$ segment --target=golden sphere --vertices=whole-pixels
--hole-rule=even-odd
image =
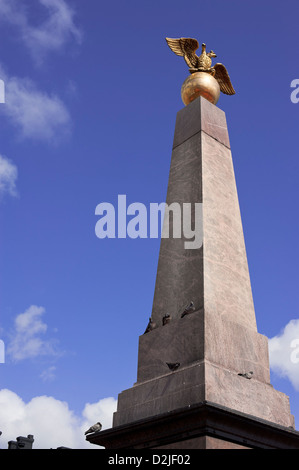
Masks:
[[[218,101],[220,96],[220,88],[218,83],[216,79],[210,74],[206,72],[195,72],[190,75],[184,82],[181,89],[181,95],[183,102],[186,106],[199,96],[202,96],[215,105]]]

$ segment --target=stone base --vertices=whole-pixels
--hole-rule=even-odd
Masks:
[[[107,449],[232,449],[299,449],[299,432],[287,427],[276,425],[268,421],[255,418],[244,413],[237,412],[210,402],[205,401],[196,405],[177,410],[158,416],[137,421],[131,424],[119,426],[87,436],[87,440],[91,443],[103,446]]]
[[[190,406],[196,406],[199,402],[210,401],[234,410],[254,416],[285,427],[294,426],[294,418],[290,412],[289,400],[286,395],[274,389],[272,385],[261,382],[252,378],[250,380],[240,376],[235,372],[220,367],[207,361],[202,361],[157,378],[135,385],[131,388],[120,393],[118,399],[118,410],[114,415],[113,427],[136,422],[141,419],[157,416],[166,412],[172,412],[177,409]]]
[[[221,406],[287,427],[294,427],[294,419],[291,414],[288,396],[274,389],[270,382],[267,338],[257,332],[237,323],[224,321],[216,315],[205,315],[201,310],[154,330],[140,337],[137,381],[132,388],[125,390],[119,394],[117,411],[114,415],[113,426],[119,426],[179,409],[206,401],[216,403]],[[169,370],[167,363],[180,363],[179,368],[173,372]],[[252,379],[245,378],[238,374],[253,371]]]

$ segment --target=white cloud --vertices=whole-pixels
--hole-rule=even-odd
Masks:
[[[54,380],[55,378],[55,376],[56,366],[51,366],[46,369],[40,374],[40,378],[45,382],[50,382]]]
[[[274,373],[282,377],[288,378],[291,382],[294,388],[299,392],[299,319],[295,319],[290,321],[279,335],[269,339],[269,350],[270,366]]]
[[[1,440],[1,447],[6,449],[8,440],[14,440],[19,436],[27,436],[29,433],[34,435],[33,449],[44,449],[55,448],[62,446],[78,449],[91,448],[96,449],[100,447],[88,443],[85,439],[84,432],[92,425],[99,421],[102,423],[104,429],[111,427],[113,413],[116,409],[117,401],[113,398],[106,398],[92,404],[86,404],[81,414],[77,414],[71,410],[66,402],[61,401],[49,396],[39,396],[26,403],[15,393],[7,389],[2,389],[0,392],[0,420],[2,433]]]
[[[21,137],[26,138],[55,143],[70,134],[71,119],[68,111],[61,99],[54,94],[50,95],[39,90],[35,84],[30,79],[4,76],[6,89],[6,101],[3,107],[3,111],[11,122],[19,131]]]
[[[82,38],[82,34],[74,22],[74,12],[65,0],[39,0],[39,4],[43,7],[47,15],[46,19],[34,26],[30,20],[30,9],[21,4],[15,0],[0,0],[0,14],[3,20],[17,27],[22,42],[28,49],[36,63],[41,63],[46,53],[52,51],[60,51],[68,42],[73,41],[80,43]]]
[[[1,155],[0,156],[0,195],[7,193],[13,196],[17,195],[16,185],[16,181],[18,174],[16,165],[12,163],[9,159]]]
[[[56,356],[59,354],[56,347],[55,341],[52,339],[45,339],[44,336],[47,330],[47,326],[41,318],[45,312],[45,308],[32,305],[24,312],[18,315],[15,320],[13,332],[10,334],[11,338],[8,344],[6,354],[14,361],[20,361],[26,359],[30,359],[42,356]]]

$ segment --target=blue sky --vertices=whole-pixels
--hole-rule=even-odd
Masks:
[[[299,364],[290,363],[290,342],[299,337],[298,288],[298,131],[299,105],[291,102],[291,82],[298,77],[298,0],[277,1],[191,0],[187,4],[175,0],[151,1],[104,2],[97,0],[0,0],[0,78],[5,81],[6,103],[0,105],[0,329],[0,335],[6,346],[6,362],[1,364],[0,403],[15,419],[2,418],[0,447],[5,448],[7,441],[23,433],[36,435],[36,447],[46,445],[49,430],[40,426],[40,415],[46,411],[61,420],[61,433],[51,445],[84,446],[78,433],[100,413],[108,427],[118,394],[136,381],[138,338],[143,332],[151,312],[160,241],[156,239],[100,239],[95,236],[95,208],[101,201],[116,204],[118,194],[126,194],[128,203],[165,201],[176,112],[183,107],[179,90],[188,73],[185,63],[169,50],[164,37],[195,37],[217,53],[217,60],[226,65],[237,93],[234,97],[221,95],[218,105],[227,116],[259,333],[270,337],[271,380],[274,387],[290,396],[291,410],[299,427]]]

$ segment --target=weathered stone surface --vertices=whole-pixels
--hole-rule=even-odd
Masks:
[[[271,385],[263,383],[253,378],[247,379],[228,370],[205,361],[205,398],[206,400],[226,407],[244,413],[287,427],[294,427],[294,418],[290,411],[289,398],[284,394],[274,389]]]
[[[195,405],[205,400],[241,412],[287,427],[294,426],[294,419],[290,412],[289,400],[286,395],[276,390],[269,384],[252,378],[248,379],[241,376],[234,370],[229,370],[205,360],[179,369],[177,371],[168,373],[160,377],[137,384],[132,388],[124,391],[119,395],[117,411],[114,415],[113,425],[118,426],[167,412],[187,406]]]
[[[156,329],[140,337],[139,342],[138,367],[137,382],[140,383],[169,373],[169,369],[166,363],[175,363],[179,362],[181,368],[194,362],[198,362],[204,358],[204,327],[203,310],[188,315],[183,318],[175,319],[165,326]],[[177,333],[179,329],[180,334]]]
[[[202,131],[209,135],[230,149],[230,145],[225,114],[220,108],[210,104],[206,99],[196,99],[186,107],[181,109],[177,114],[174,138],[173,144],[173,148],[177,147],[194,135]]]
[[[202,309],[187,315],[183,318],[175,319],[165,326],[159,327],[139,338],[138,366],[137,383],[159,377],[169,372],[167,363],[180,363],[180,368],[205,359],[220,366],[233,371],[237,374],[252,371],[255,379],[270,384],[270,377],[267,338],[261,335],[237,322],[232,321],[218,315],[218,313],[210,312],[207,316]]]
[[[213,450],[220,449],[250,449],[250,447],[248,446],[243,445],[231,442],[225,441],[222,439],[215,438],[210,436],[206,436],[204,445],[205,445],[204,449],[215,449]]]
[[[169,450],[182,449],[190,450],[195,449],[215,449],[213,450],[220,449],[250,449],[250,447],[248,446],[241,445],[237,443],[225,441],[225,440],[209,436],[202,436],[198,437],[163,445],[162,446],[154,447],[154,449],[165,449]]]
[[[270,380],[269,358],[268,351],[268,339],[264,336],[235,321],[227,320],[225,316],[221,316],[216,312],[210,312],[204,315],[205,330],[205,338],[204,342],[205,346],[204,353],[204,357],[210,362],[236,373],[242,373],[252,371],[254,379],[269,384]]]
[[[169,371],[164,375],[157,378],[140,383],[135,384],[133,388],[123,391],[118,397],[118,407],[113,419],[113,426],[116,426],[159,414],[177,409],[194,403],[198,403],[204,400],[204,368],[203,363],[197,363],[192,366],[180,368],[174,372]]]
[[[152,313],[152,320],[161,326],[163,316],[168,313],[174,318],[180,318],[180,314],[192,299],[197,310],[203,308],[203,272],[202,247],[195,249],[184,249],[185,238],[170,238],[162,238],[161,242]],[[183,202],[202,203],[201,160],[201,135],[197,134],[185,142],[174,150],[172,156],[166,204],[178,203],[182,207]]]
[[[207,315],[211,312],[217,313],[228,320],[241,323],[249,328],[256,330],[256,322],[245,246],[231,153],[225,146],[203,133],[202,138],[202,170],[203,204],[203,242],[204,308]]]

